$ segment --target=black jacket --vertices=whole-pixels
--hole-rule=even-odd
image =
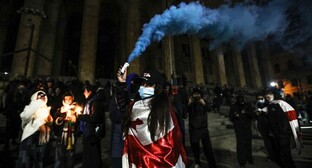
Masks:
[[[288,134],[286,135],[291,135],[292,133],[289,122],[286,116],[284,111],[282,109],[279,104],[273,104],[273,103],[268,105],[268,115],[270,128],[273,134],[280,136],[283,135]]]
[[[236,102],[230,107],[229,118],[232,123],[233,121],[233,124],[250,124],[252,121],[252,114],[253,110],[250,104],[249,103],[243,104],[243,105]]]
[[[208,116],[207,112],[208,112],[210,108],[208,106],[206,101],[206,105],[202,105],[202,104],[196,101],[188,105],[188,110],[187,110],[189,114],[189,127],[192,128],[198,128],[196,129],[204,128],[208,128]]]
[[[128,91],[128,87],[126,83],[122,83],[118,82],[117,84],[116,82],[115,89],[115,93],[116,93],[115,95],[117,103],[117,107],[121,114],[125,114],[127,111],[129,106],[130,100],[131,102],[130,97],[130,95]]]
[[[85,122],[85,129],[83,132],[84,136],[88,138],[90,138],[95,141],[99,140],[104,137],[106,132],[105,129],[105,110],[104,112],[105,107],[105,103],[99,96],[95,95],[94,95],[89,99],[87,99],[87,103],[85,104],[89,104],[90,115],[85,114],[81,115],[78,116],[78,120],[81,122]],[[97,131],[96,129],[97,127]]]

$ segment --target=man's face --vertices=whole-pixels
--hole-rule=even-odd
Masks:
[[[73,97],[71,96],[65,96],[64,99],[64,103],[69,104],[69,105],[73,103]]]
[[[22,94],[26,91],[25,86],[23,85],[19,85],[18,88],[19,93]]]
[[[200,98],[200,94],[196,92],[194,92],[193,95],[194,98]]]
[[[88,91],[87,89],[84,89],[84,94],[85,98],[87,98],[91,95],[92,91]]]
[[[270,101],[274,100],[274,95],[270,93],[265,95],[265,99],[268,101]]]
[[[47,82],[47,87],[50,88],[53,86],[53,82]]]

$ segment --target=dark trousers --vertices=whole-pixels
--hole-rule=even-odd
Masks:
[[[276,159],[277,164],[281,166],[283,168],[294,168],[296,167],[291,155],[290,141],[291,135],[289,134],[274,134],[274,140],[275,146],[276,148],[274,149],[275,153],[276,157],[277,155],[277,161]]]
[[[74,166],[74,149],[68,150],[66,150],[66,146],[62,144],[60,143],[62,142],[57,142],[55,150],[55,161],[54,168],[73,168]]]
[[[180,123],[179,121],[179,125],[182,135],[182,141],[184,148],[185,146],[185,126],[183,118]]]
[[[194,155],[195,163],[200,165],[200,141],[201,141],[203,148],[204,153],[208,161],[209,167],[210,168],[214,168],[216,167],[216,163],[211,143],[209,132],[207,128],[203,129],[192,129],[194,128],[190,129],[190,142],[192,151]]]
[[[92,138],[83,137],[83,168],[100,168],[102,167],[101,152],[101,145],[100,140],[96,140],[95,142]]]
[[[43,163],[45,152],[46,145],[38,145],[39,136],[39,132],[37,132],[23,140],[20,144],[18,157],[17,166],[15,167],[20,168],[42,168],[44,167]]]
[[[119,124],[112,124],[111,141],[112,159],[112,168],[122,168],[122,162],[123,144],[123,140],[122,136],[121,125]]]
[[[16,141],[17,138],[19,133],[21,124],[21,120],[19,116],[17,115],[18,116],[13,116],[7,117],[6,123],[5,134],[6,137],[5,142],[6,145],[10,145],[9,144],[10,139],[13,139],[11,140]]]
[[[112,168],[122,168],[122,157],[112,157]]]
[[[237,149],[237,158],[239,163],[242,164],[246,164],[248,160],[249,161],[253,161],[252,154],[252,137],[251,124],[247,123],[245,124],[235,124],[234,126],[236,137],[237,143],[236,141]]]
[[[268,157],[273,161],[277,159],[276,158],[274,150],[274,140],[272,136],[273,135],[270,135],[268,119],[267,118],[264,114],[263,116],[260,116],[257,121],[257,126],[260,133],[264,142],[264,144],[268,153]]]

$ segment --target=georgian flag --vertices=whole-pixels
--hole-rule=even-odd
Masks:
[[[164,132],[159,134],[155,141],[152,141],[150,137],[150,133],[148,129],[147,121],[150,110],[149,106],[151,98],[135,102],[132,109],[132,122],[127,135],[124,139],[124,147],[122,159],[122,167],[129,167],[136,168],[140,167],[153,168],[163,168],[167,167],[182,168],[186,167],[186,163],[187,159],[186,154],[184,148],[182,144],[182,138],[180,129],[176,118],[174,113],[171,107],[170,111],[171,115],[171,120],[168,132]]]
[[[301,153],[302,146],[301,133],[299,126],[297,115],[297,113],[293,107],[286,102],[282,100],[273,100],[272,103],[279,104],[281,108],[285,113],[286,116],[288,120],[292,131],[296,146],[297,149],[299,154]]]

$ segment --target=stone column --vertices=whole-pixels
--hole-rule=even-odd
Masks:
[[[234,49],[233,50],[233,61],[234,67],[236,70],[236,75],[235,79],[238,80],[237,82],[239,86],[240,87],[244,87],[246,84],[246,82],[244,70],[244,66],[242,60],[241,52],[240,50],[236,44],[233,44]]]
[[[274,76],[273,67],[270,60],[270,50],[268,45],[266,41],[262,41],[260,44],[261,49],[261,53],[260,53],[259,57],[262,61],[261,64],[262,68],[261,70],[264,76],[263,83],[265,86],[269,84],[268,83],[274,79]]]
[[[57,76],[61,74],[62,66],[62,64],[65,64],[62,61],[64,50],[65,37],[66,31],[67,21],[65,12],[64,5],[61,5],[61,9],[60,15],[58,19],[58,26],[56,34],[55,45],[55,49],[53,58],[52,71],[52,75]]]
[[[36,54],[31,50],[36,50],[38,42],[39,34],[41,26],[42,19],[45,15],[43,9],[44,4],[45,0],[25,0],[24,6],[17,12],[21,14],[21,19],[17,38],[16,47],[15,51],[20,51],[13,56],[12,71],[13,76],[16,74],[25,75],[25,77],[32,77],[34,68]]]
[[[216,64],[217,74],[216,73],[217,80],[220,86],[222,86],[226,84],[227,86],[227,80],[225,66],[224,57],[223,52],[221,47],[215,50],[213,55],[214,55],[216,62],[215,60]]]
[[[249,45],[248,43],[248,47],[247,51],[249,60],[251,76],[252,76],[251,83],[252,81],[252,87],[259,88],[263,87],[262,86],[261,82],[261,78],[259,69],[258,62],[257,58],[256,51],[254,44],[255,43],[250,43]]]
[[[139,0],[129,0],[128,3],[128,19],[127,40],[127,50],[129,54],[130,56],[130,54],[134,48],[139,36],[140,36],[140,30],[142,25],[140,25],[140,17],[139,12],[140,14],[139,7]],[[130,61],[130,66],[128,69],[129,74],[131,72],[139,73],[140,75],[141,71],[140,70],[141,66],[140,57],[136,58],[131,62]],[[128,55],[125,59],[125,62],[128,58]]]
[[[195,75],[195,83],[198,84],[202,84],[204,83],[203,66],[202,56],[201,49],[201,45],[200,41],[198,37],[193,36],[191,37],[190,38],[190,43],[191,55],[193,56],[193,60],[194,66],[193,64]]]
[[[3,64],[6,64],[3,61],[4,57],[2,56],[1,55],[4,54],[4,50],[7,34],[9,27],[10,14],[10,10],[9,9],[12,8],[8,6],[8,9],[3,9],[1,10],[2,14],[0,18],[0,23],[1,23],[0,27],[0,66],[1,68]],[[8,3],[3,3],[3,5],[8,5]],[[9,56],[4,56],[7,57]]]
[[[0,27],[0,67],[2,67],[3,63],[4,64],[3,60],[3,56],[1,56],[3,53],[4,55],[4,49],[3,51],[6,39],[7,31],[7,25]]]
[[[164,59],[164,71],[167,78],[167,79],[171,81],[171,84],[173,84],[172,78],[171,78],[174,73],[176,72],[175,59],[174,44],[174,40],[172,36],[166,36],[162,41],[162,47]],[[168,8],[172,2],[168,1],[170,0],[164,0],[166,1],[161,1],[163,9],[164,10]]]
[[[59,17],[59,13],[60,7],[62,0],[56,0],[52,1],[47,1],[45,6],[47,6],[48,7],[46,12],[48,16],[49,19],[45,20],[42,26],[41,32],[40,41],[38,44],[38,52],[43,55],[39,57],[36,65],[40,65],[35,68],[37,70],[36,74],[47,75],[51,75],[52,71],[52,66],[54,55],[56,39],[57,35],[56,34],[58,26]],[[40,68],[40,67],[44,67],[45,68]]]
[[[165,69],[164,71],[167,78],[167,79],[171,79],[172,74],[175,72],[176,72],[175,65],[174,47],[173,38],[172,36],[168,36],[163,39],[163,47],[162,47],[164,58],[165,65]],[[171,82],[172,84],[172,81]]]
[[[81,38],[80,55],[79,65],[78,72],[78,79],[82,81],[88,80],[92,83],[94,83],[94,79],[96,62],[97,39],[98,27],[99,13],[100,1],[98,0],[85,0],[83,17],[82,28]]]

